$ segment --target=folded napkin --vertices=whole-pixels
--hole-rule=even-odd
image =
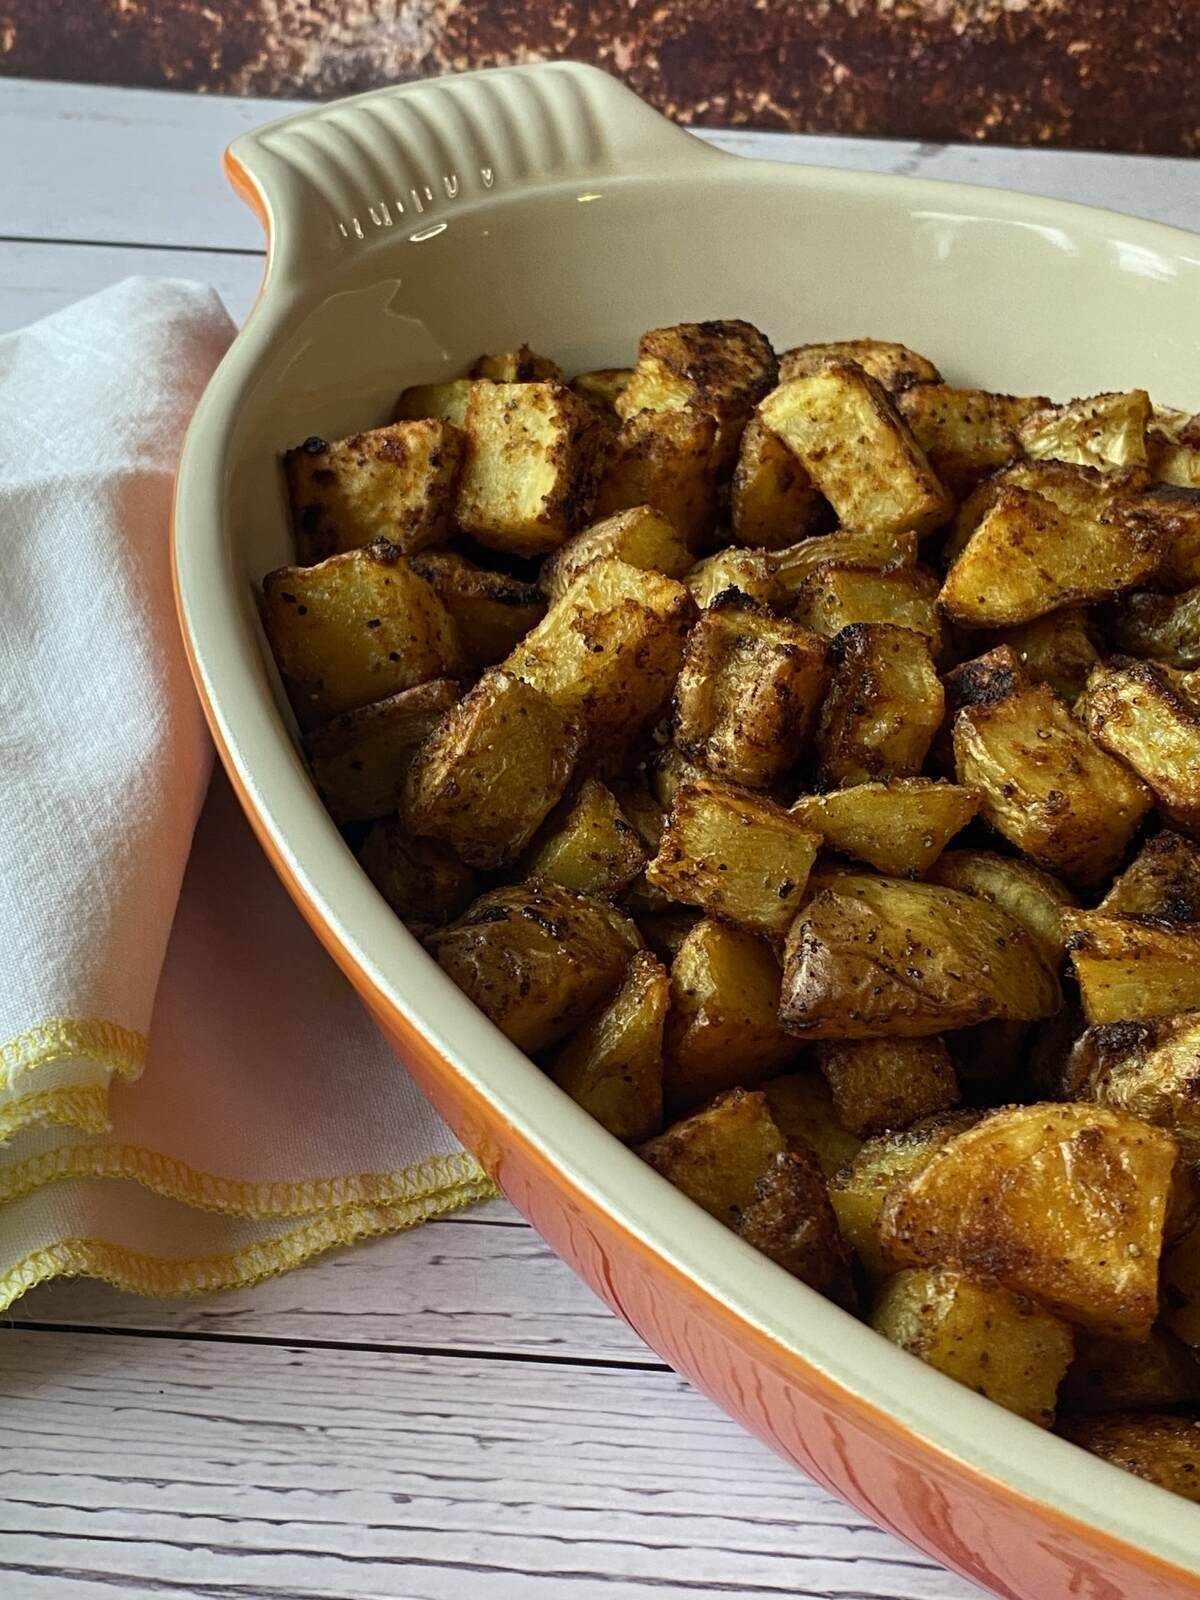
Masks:
[[[132,279],[0,341],[0,1042],[0,1208],[0,1308],[54,1273],[92,1274],[138,1292],[173,1293],[236,1286],[295,1265],[328,1246],[408,1225],[495,1191],[419,1094],[277,883],[213,762],[178,636],[169,569],[168,520],[173,471],[188,418],[233,329],[213,292],[193,284]]]

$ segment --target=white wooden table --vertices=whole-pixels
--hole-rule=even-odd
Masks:
[[[195,1597],[207,1600],[461,1600],[610,1600],[619,1594],[835,1597],[839,1600],[977,1600],[981,1592],[885,1536],[778,1461],[669,1371],[572,1276],[510,1208],[498,1202],[337,1256],[249,1290],[186,1303],[144,1301],[86,1282],[49,1284],[21,1302],[0,1334],[0,1595],[9,1600]],[[236,133],[281,112],[279,104],[0,81],[0,330],[11,328],[129,273],[187,275],[212,281],[237,317],[252,303],[262,263],[257,224],[223,187],[220,150]],[[727,148],[781,159],[954,178],[1071,197],[1193,226],[1200,225],[1197,166],[1182,161],[739,134],[713,136]]]

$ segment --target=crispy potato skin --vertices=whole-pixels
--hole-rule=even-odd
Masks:
[[[737,1224],[738,1235],[794,1276],[845,1307],[855,1309],[857,1300],[850,1268],[850,1255],[832,1210],[821,1169],[813,1153],[789,1151],[778,1155],[756,1185],[754,1200],[743,1211]]]
[[[669,1002],[669,978],[665,967],[647,950],[635,953],[619,988],[610,1001],[555,1056],[549,1067],[550,1077],[605,1128],[626,1143],[638,1143],[658,1133],[662,1120],[663,1033]]]
[[[803,539],[772,552],[772,564],[781,605],[795,605],[806,582],[816,569],[830,563],[859,570],[869,567],[878,571],[913,567],[916,563],[919,547],[917,536],[910,531],[895,533],[862,532],[840,529],[833,532]]]
[[[791,808],[791,814],[819,833],[828,847],[864,861],[887,876],[925,876],[933,867],[947,842],[970,821],[978,809],[979,799],[972,791],[953,784],[922,778],[894,778],[884,782],[865,782],[821,795],[801,796]]]
[[[1145,1343],[1133,1344],[1081,1333],[1077,1338],[1075,1357],[1058,1394],[1062,1408],[1067,1413],[1104,1413],[1157,1410],[1200,1401],[1200,1363],[1185,1344],[1164,1328],[1157,1325]]]
[[[571,890],[607,898],[621,894],[645,868],[646,857],[633,826],[625,817],[611,791],[597,780],[588,777],[568,803],[548,819],[539,837],[535,840],[526,863],[527,876],[547,878]]]
[[[412,558],[412,568],[431,585],[454,621],[465,658],[471,666],[481,668],[497,664],[507,656],[525,634],[540,621],[547,608],[537,587],[507,574],[477,566],[458,553],[448,550],[425,551]]]
[[[457,702],[461,686],[452,679],[436,679],[377,702],[342,714],[312,730],[303,740],[318,791],[332,818],[339,823],[380,818],[396,811],[402,800],[408,773],[417,751],[444,714]]]
[[[1173,831],[1164,829],[1146,842],[1128,868],[1117,877],[1097,909],[1102,913],[1113,916],[1142,915],[1177,924],[1200,923],[1200,845]]]
[[[1067,914],[1068,950],[1080,987],[1085,1013],[1090,1023],[1118,1023],[1122,1021],[1150,1021],[1200,1007],[1200,925],[1180,924],[1153,917],[1075,911]]]
[[[764,1094],[735,1088],[642,1146],[639,1153],[656,1170],[718,1220],[734,1228],[756,1199],[758,1183],[785,1149],[783,1137],[773,1121]]]
[[[574,536],[544,561],[539,577],[540,588],[552,602],[560,600],[575,579],[594,561],[601,558],[616,558],[635,568],[660,572],[674,578],[684,577],[692,566],[691,552],[668,518],[649,506],[638,506],[602,519]]]
[[[1183,1160],[1200,1163],[1200,1009],[1144,1022],[1126,1020],[1089,1027],[1073,1046],[1065,1072],[1073,1098],[1090,1100],[1141,1118],[1146,1122],[1169,1129],[1177,1138]]]
[[[928,881],[990,900],[1026,929],[1052,970],[1059,971],[1065,961],[1068,932],[1062,913],[1079,905],[1075,895],[1057,879],[1028,862],[989,851],[946,851],[928,873]]]
[[[822,1073],[810,1067],[766,1080],[762,1086],[775,1121],[786,1138],[789,1150],[814,1155],[824,1178],[828,1181],[855,1158],[863,1142],[839,1120],[829,1085]]]
[[[463,912],[480,890],[478,877],[449,848],[438,841],[412,837],[397,818],[374,823],[356,853],[368,877],[399,917],[414,929],[445,925]]]
[[[740,450],[731,488],[730,511],[733,535],[738,543],[756,548],[779,549],[792,544],[815,525],[825,510],[825,501],[795,454],[757,415],[751,417],[742,434]]]
[[[1049,459],[1104,470],[1143,466],[1147,460],[1146,431],[1151,418],[1151,402],[1144,389],[1127,392],[1099,394],[1057,406],[1049,405],[1023,418],[1017,430],[1022,452],[1034,459]]]
[[[1020,397],[926,382],[907,387],[895,401],[938,478],[958,497],[966,496],[988,474],[1018,458],[1023,452],[1016,431],[1025,418],[1048,402],[1041,397]]]
[[[922,1117],[954,1107],[959,1101],[958,1082],[948,1049],[940,1038],[900,1039],[833,1040],[817,1046],[817,1059],[831,1090],[838,1118],[847,1129],[864,1139],[890,1129],[903,1128]]]
[[[829,360],[849,361],[857,364],[886,390],[898,395],[917,385],[941,383],[941,374],[932,362],[902,344],[868,338],[801,345],[784,352],[779,359],[779,381],[783,383],[818,372]]]
[[[842,631],[830,643],[832,682],[821,711],[817,728],[818,778],[823,787],[835,787],[919,773],[944,714],[944,691],[924,638],[908,630],[879,624],[857,624]]]
[[[1015,1292],[1031,1296],[1059,1316],[1112,1338],[1140,1341],[1148,1335],[1158,1307],[1158,1264],[1170,1185],[1178,1150],[1173,1136],[1127,1115],[1094,1105],[1039,1104],[998,1110],[938,1149],[921,1171],[897,1184],[885,1201],[880,1225],[885,1256],[895,1265],[943,1265],[993,1276]]]
[[[707,412],[689,408],[678,411],[640,411],[625,418],[609,446],[596,497],[595,514],[602,518],[630,508],[649,504],[669,520],[690,549],[696,550],[711,530],[716,516],[716,467],[717,423]]]
[[[688,574],[686,581],[697,606],[704,611],[723,601],[737,605],[743,598],[768,608],[775,607],[780,597],[769,551],[730,546],[695,563]]]
[[[847,627],[859,624],[882,624],[902,627],[925,636],[932,656],[940,656],[944,647],[944,628],[937,608],[938,584],[932,574],[918,567],[890,567],[884,570],[833,562],[816,566],[802,584],[796,596],[794,616],[821,636],[831,639]]]
[[[1090,674],[1084,701],[1083,719],[1095,742],[1131,767],[1151,788],[1165,817],[1189,834],[1200,833],[1200,706],[1183,690],[1180,676],[1164,665],[1114,656]]]
[[[1085,608],[1069,607],[989,635],[989,643],[999,646],[1007,645],[1012,649],[1029,679],[1047,684],[1069,704],[1083,692],[1089,673],[1101,660]]]
[[[845,876],[810,899],[793,925],[786,942],[780,1021],[789,1032],[814,1040],[925,1037],[990,1019],[1032,1020],[1052,1014],[1062,1002],[1058,982],[1026,930],[991,902],[947,888],[865,876]]]
[[[1200,1504],[1200,1420],[1177,1416],[1149,1413],[1135,1413],[1101,1417],[1081,1417],[1065,1420],[1058,1431],[1077,1445],[1141,1478]]]
[[[1187,453],[1190,461],[1189,485],[1166,483],[1143,489],[1125,513],[1130,516],[1147,519],[1162,537],[1165,546],[1164,559],[1155,576],[1156,586],[1172,592],[1188,590],[1200,584],[1200,438]]]

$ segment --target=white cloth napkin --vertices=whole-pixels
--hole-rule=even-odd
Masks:
[[[320,1249],[409,1224],[495,1191],[421,1097],[278,885],[213,762],[177,632],[169,569],[168,518],[173,473],[187,419],[234,330],[213,291],[188,283],[132,279],[0,341],[0,1308],[54,1273],[91,1273],[136,1291],[168,1293],[234,1286],[296,1264]]]

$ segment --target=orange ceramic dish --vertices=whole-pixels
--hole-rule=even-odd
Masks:
[[[799,1467],[884,1525],[1000,1595],[1028,1600],[1179,1600],[1200,1597],[1200,1511],[1029,1425],[920,1364],[739,1241],[606,1134],[467,1003],[371,888],[314,794],[258,625],[253,590],[260,575],[292,558],[278,451],[316,430],[333,438],[385,420],[401,386],[456,375],[476,353],[533,338],[571,371],[626,360],[641,329],[689,317],[746,316],[782,343],[866,334],[902,340],[934,357],[949,379],[1026,393],[1055,373],[1060,397],[1144,384],[1171,404],[1199,409],[1200,241],[1168,228],[1028,197],[907,180],[752,163],[719,155],[666,123],[600,72],[562,64],[473,75],[376,93],[304,114],[237,141],[228,158],[234,183],[263,215],[271,245],[261,300],[200,405],[183,454],[176,499],[175,556],[180,612],[196,678],[221,754],[259,836],[295,899],[438,1109],[549,1242],[662,1356]]]

